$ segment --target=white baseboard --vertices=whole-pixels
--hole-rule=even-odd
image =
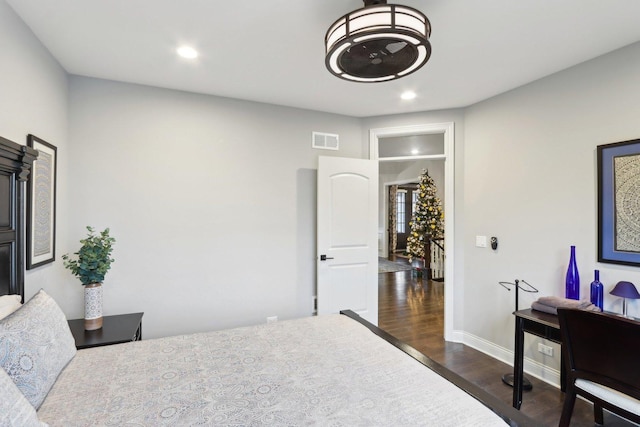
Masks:
[[[455,330],[451,332],[451,336],[447,337],[445,337],[446,341],[460,343],[464,343],[464,332],[462,331]]]
[[[454,340],[454,342],[460,342],[505,363],[512,367],[514,358],[514,351],[504,348],[477,336],[463,331],[454,331],[453,335],[457,338],[460,337],[460,340]],[[524,372],[529,375],[537,378],[545,382],[558,388],[560,387],[560,373],[558,370],[551,368],[531,359],[525,357],[524,362]]]

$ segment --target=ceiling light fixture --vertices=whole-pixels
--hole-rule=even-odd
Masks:
[[[431,46],[429,40],[431,29],[430,22],[423,13],[410,7],[398,5],[387,5],[385,0],[364,0],[365,7],[345,15],[332,24],[326,33],[325,40],[326,55],[325,64],[331,73],[343,79],[359,82],[379,82],[393,80],[413,73],[427,62],[431,54]]]
[[[406,91],[401,94],[401,99],[404,100],[412,100],[416,98],[417,96],[418,95],[414,92],[410,91]]]
[[[177,49],[177,51],[178,55],[184,58],[189,59],[194,59],[198,57],[198,52],[194,49],[192,47],[186,46],[182,46]]]

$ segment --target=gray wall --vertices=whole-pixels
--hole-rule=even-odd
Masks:
[[[57,225],[58,243],[56,257],[58,261],[26,272],[25,285],[25,297],[29,298],[41,288],[44,288],[61,301],[69,290],[57,285],[68,273],[64,271],[60,260],[60,249],[65,247],[64,241],[69,229],[68,220],[69,211],[67,201],[69,188],[68,173],[68,137],[67,133],[68,117],[68,79],[66,73],[13,11],[4,1],[0,1],[0,74],[0,136],[21,144],[26,144],[27,134],[33,134],[58,147],[57,167],[58,165],[57,182],[58,199],[57,204]]]
[[[464,198],[464,294],[464,331],[507,349],[513,348],[513,320],[510,314],[514,307],[514,296],[495,284],[500,280],[524,279],[540,289],[540,295],[564,295],[564,281],[571,244],[576,246],[578,267],[581,274],[581,295],[587,298],[594,269],[601,269],[601,280],[605,286],[605,309],[621,312],[621,300],[607,293],[618,280],[629,280],[640,285],[640,271],[636,268],[597,263],[597,199],[596,146],[640,137],[640,43],[630,46],[468,108],[465,115]],[[474,247],[475,235],[499,236],[500,244],[498,252]],[[538,295],[522,294],[521,307],[527,307]],[[629,311],[640,316],[638,301],[633,301]],[[532,339],[530,354],[540,360]],[[559,367],[559,357],[547,362]]]
[[[362,141],[360,120],[354,118],[74,76],[70,85],[70,178],[75,186],[68,203],[74,208],[70,215],[74,227],[69,233],[75,241],[82,237],[84,226],[110,227],[117,240],[114,252],[116,261],[105,281],[105,313],[144,311],[146,336],[157,336],[266,322],[266,317],[276,315],[281,319],[311,315],[315,283],[315,185],[318,154],[360,158],[365,155],[366,141]],[[340,151],[312,150],[311,135],[314,130],[340,135]],[[70,314],[81,315],[81,294],[64,307]]]

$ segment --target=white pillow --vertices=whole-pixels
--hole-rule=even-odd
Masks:
[[[0,369],[0,426],[5,426],[16,427],[20,426],[29,427],[39,427],[46,424],[39,422],[35,409],[33,407],[15,385],[12,380],[3,369]]]
[[[21,309],[16,311],[0,321],[0,365],[6,372],[18,388],[36,410],[38,409],[60,373],[76,353],[75,341],[70,331],[65,315],[51,297],[41,289],[36,295],[23,305]]]
[[[0,297],[0,320],[6,317],[21,307],[21,295],[4,295]]]

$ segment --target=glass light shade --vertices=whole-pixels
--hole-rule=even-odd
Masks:
[[[429,38],[431,30],[430,23],[425,15],[413,8],[397,5],[375,4],[354,11],[342,17],[331,25],[325,36],[326,57],[325,64],[331,73],[346,80],[361,82],[377,82],[391,80],[410,74],[418,69],[428,61],[431,53]]]

